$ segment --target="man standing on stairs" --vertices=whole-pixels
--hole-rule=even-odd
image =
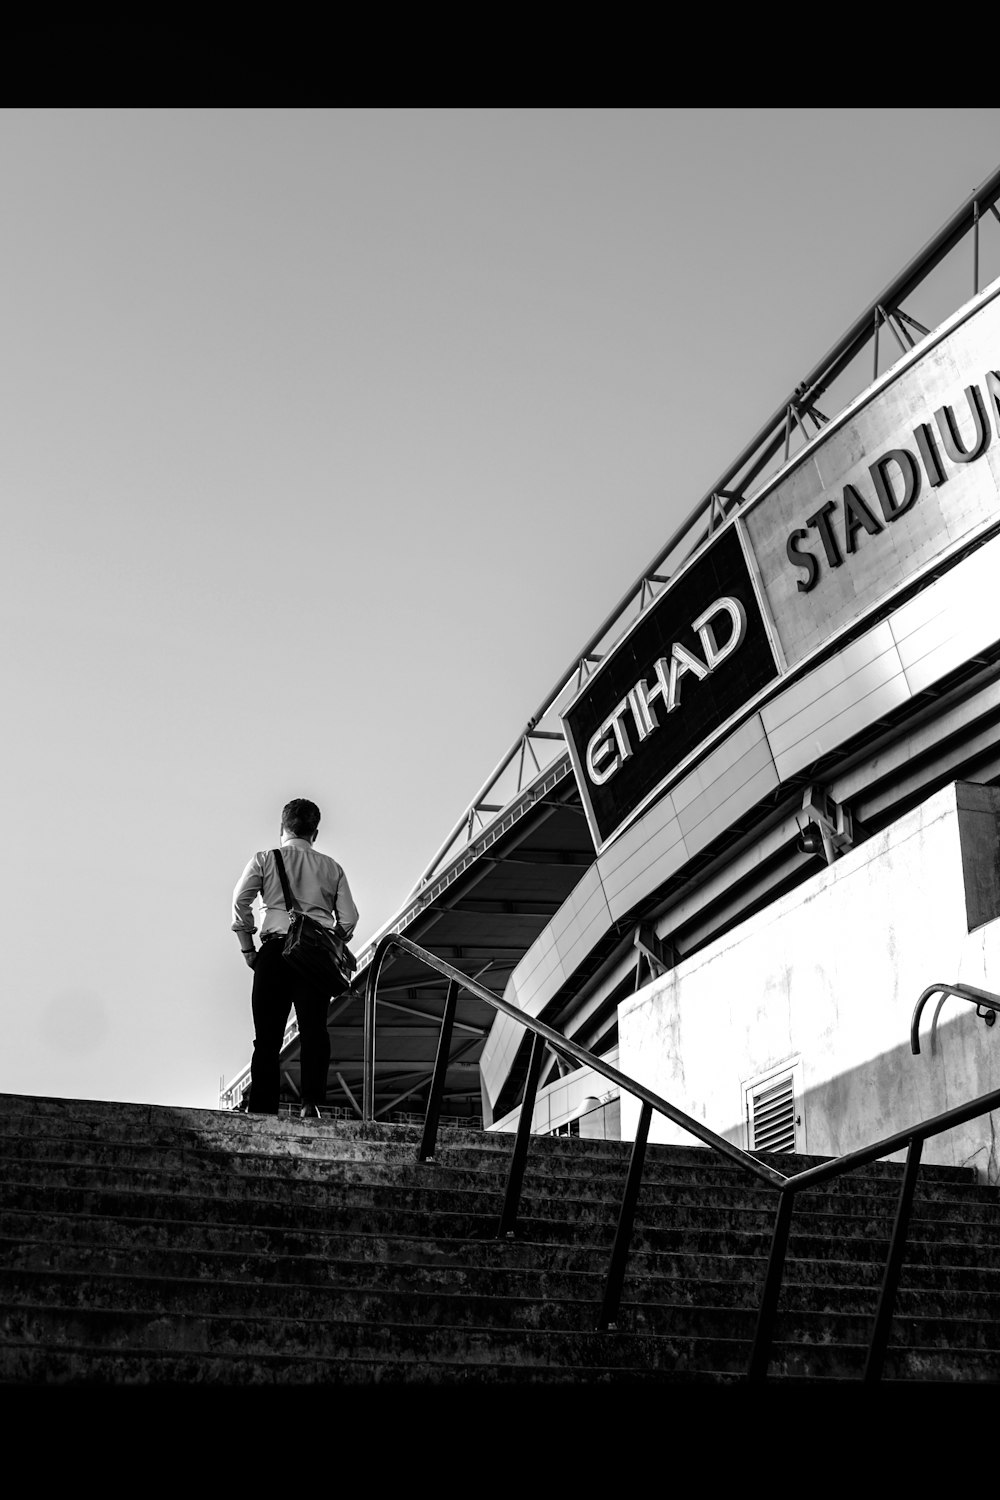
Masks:
[[[290,924],[274,850],[257,852],[248,863],[234,891],[232,931],[236,932],[247,964],[254,970],[252,1005],[255,1031],[248,1108],[251,1113],[277,1114],[280,1094],[279,1054],[290,1011],[294,1007],[300,1032],[302,1118],[318,1118],[325,1098],[331,1047],[326,1023],[329,995],[296,973],[282,958],[282,942]],[[292,897],[303,912],[347,941],[357,925],[358,913],[344,871],[334,859],[314,849],[320,820],[320,809],[311,801],[296,798],[283,808],[280,833],[281,855]],[[260,950],[254,947],[253,901],[260,894],[263,904]]]

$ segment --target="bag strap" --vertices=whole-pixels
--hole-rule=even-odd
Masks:
[[[273,853],[277,870],[281,884],[286,905],[286,909],[289,913],[301,911],[291,892],[282,856],[280,849],[273,849]]]

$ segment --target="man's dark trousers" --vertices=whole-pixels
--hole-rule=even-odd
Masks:
[[[299,1028],[302,1103],[321,1106],[325,1103],[330,1047],[327,1018],[329,996],[296,973],[283,959],[281,938],[273,938],[262,943],[253,971],[252,1005],[255,1035],[251,1066],[251,1086],[248,1106],[249,1112],[277,1114],[280,1089],[279,1054],[290,1011],[294,1007]]]

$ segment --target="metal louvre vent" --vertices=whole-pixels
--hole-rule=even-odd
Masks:
[[[794,1151],[796,1143],[793,1076],[791,1072],[771,1081],[764,1086],[748,1092],[748,1131],[751,1149],[773,1152]]]

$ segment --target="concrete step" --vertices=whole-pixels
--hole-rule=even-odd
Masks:
[[[338,1354],[330,1357],[274,1355],[177,1354],[161,1351],[108,1351],[92,1348],[50,1349],[31,1344],[11,1344],[0,1350],[0,1385],[36,1385],[98,1388],[102,1386],[207,1387],[222,1386],[229,1388],[333,1385],[339,1387],[521,1387],[535,1385],[560,1388],[684,1385],[736,1385],[743,1375],[735,1371],[696,1371],[682,1367],[674,1369],[531,1364],[521,1363],[486,1364],[440,1358],[398,1360],[394,1355],[351,1358]]]
[[[570,1242],[561,1245],[491,1239],[441,1241],[430,1237],[329,1232],[322,1235],[255,1233],[235,1237],[228,1227],[167,1221],[153,1223],[97,1217],[81,1220],[72,1215],[43,1218],[4,1215],[4,1227],[14,1231],[0,1239],[0,1263],[12,1270],[107,1270],[313,1283],[336,1277],[380,1285],[414,1281],[424,1274],[471,1287],[475,1277],[587,1278],[602,1290],[608,1262],[607,1249]],[[663,1281],[730,1284],[759,1297],[766,1263],[766,1244],[756,1256],[635,1252],[628,1258],[626,1297]],[[940,1298],[1000,1292],[1000,1273],[977,1263],[956,1266],[953,1259],[934,1257],[922,1265],[907,1261],[902,1288]],[[826,1244],[822,1258],[791,1256],[786,1264],[786,1288],[816,1284],[869,1295],[881,1284],[882,1260],[836,1258]]]
[[[119,1219],[176,1219],[307,1232],[352,1229],[369,1233],[430,1234],[440,1238],[487,1238],[496,1234],[501,1204],[490,1194],[401,1187],[393,1188],[308,1184],[308,1191],[298,1192],[288,1183],[277,1197],[268,1182],[196,1183],[197,1190],[165,1192],[156,1174],[135,1180],[129,1190],[103,1186],[101,1174],[74,1167],[67,1174],[76,1185],[40,1185],[30,1182],[6,1182],[3,1197],[8,1211],[110,1216]],[[756,1253],[762,1239],[770,1240],[775,1207],[720,1207],[712,1204],[648,1206],[639,1202],[632,1242],[635,1249],[728,1248],[728,1253]],[[554,1205],[548,1196],[528,1195],[523,1203],[517,1230],[524,1239],[559,1242],[585,1234],[596,1245],[610,1247],[618,1220],[615,1205],[584,1199],[561,1199]],[[836,1238],[842,1254],[884,1256],[893,1222],[890,1213],[856,1215],[798,1210],[792,1219],[792,1253],[809,1253],[798,1248],[815,1240]],[[982,1225],[957,1218],[936,1220],[922,1217],[913,1222],[910,1258],[919,1263],[927,1246],[976,1246],[983,1266],[1000,1266],[1000,1239],[983,1239]]]
[[[34,1287],[62,1288],[64,1301],[73,1287],[88,1306],[119,1295],[120,1284],[133,1278],[137,1283],[177,1283],[179,1287],[207,1285],[217,1299],[223,1287],[242,1304],[260,1289],[269,1296],[355,1295],[359,1292],[478,1299],[506,1298],[586,1306],[589,1317],[602,1302],[606,1270],[502,1264],[432,1265],[343,1258],[242,1256],[235,1252],[147,1251],[142,1255],[86,1245],[58,1248],[38,1242],[19,1245],[9,1259],[2,1283],[8,1301],[41,1299]],[[758,1309],[763,1266],[755,1278],[629,1274],[625,1288],[624,1307],[658,1303],[683,1306]],[[860,1285],[850,1277],[850,1264],[813,1263],[789,1278],[780,1298],[783,1311],[830,1312],[868,1316],[874,1313],[879,1282]],[[1000,1275],[984,1286],[981,1275],[963,1285],[901,1286],[897,1304],[899,1315],[914,1318],[977,1318],[995,1320],[1000,1316]]]
[[[336,1267],[338,1279],[382,1276],[384,1283],[428,1274],[468,1283],[470,1278],[585,1277],[604,1282],[608,1255],[598,1247],[551,1246],[492,1240],[442,1242],[427,1239],[329,1234],[322,1242],[323,1254],[281,1253],[273,1248],[234,1248],[229,1234],[198,1232],[196,1245],[186,1225],[139,1223],[136,1228],[110,1218],[80,1222],[73,1216],[56,1216],[47,1220],[24,1219],[14,1235],[0,1239],[0,1264],[8,1269],[140,1271],[150,1274],[312,1282],[328,1280]],[[705,1273],[695,1277],[683,1274],[688,1261],[678,1256],[636,1254],[629,1261],[629,1285],[640,1279],[653,1286],[659,1278],[699,1285],[709,1281],[757,1286],[764,1269],[763,1257],[705,1257],[698,1263]],[[904,1268],[904,1282],[919,1275],[920,1289],[934,1295],[1000,1294],[1000,1269],[964,1267],[934,1264]],[[792,1257],[785,1268],[788,1282],[819,1280],[821,1271],[830,1286],[867,1288],[877,1284],[872,1273],[882,1271],[877,1261],[833,1260],[810,1261]]]
[[[403,1288],[380,1288],[367,1284],[240,1283],[132,1274],[78,1274],[29,1271],[6,1275],[0,1307],[1,1316],[17,1327],[19,1313],[55,1312],[65,1324],[93,1315],[99,1324],[105,1313],[155,1314],[171,1318],[213,1317],[396,1325],[408,1321],[413,1326],[593,1331],[601,1298],[557,1295],[557,1288],[529,1285],[519,1292],[507,1286],[488,1295],[458,1285],[430,1285],[418,1280]],[[756,1299],[713,1301],[706,1287],[699,1288],[697,1299],[671,1300],[672,1288],[661,1286],[645,1300],[628,1299],[617,1321],[620,1330],[673,1336],[751,1339],[757,1326]],[[776,1338],[818,1345],[862,1343],[871,1335],[875,1299],[868,1295],[865,1306],[846,1308],[842,1297],[802,1297],[794,1308],[785,1298],[777,1320]],[[981,1317],[961,1316],[958,1308],[946,1315],[901,1309],[893,1324],[892,1339],[895,1346],[996,1349],[1000,1346],[1000,1323]]]
[[[25,1345],[85,1356],[90,1351],[105,1356],[167,1355],[224,1356],[271,1362],[276,1356],[353,1363],[355,1378],[388,1361],[401,1368],[412,1362],[465,1366],[491,1382],[498,1367],[644,1372],[668,1375],[690,1371],[739,1375],[746,1370],[750,1339],[704,1333],[615,1331],[607,1333],[547,1328],[419,1325],[412,1322],[349,1322],[320,1318],[268,1317],[201,1314],[180,1317],[129,1309],[98,1311],[19,1307],[12,1310],[0,1306],[0,1380],[17,1378]],[[891,1350],[890,1372],[910,1378],[995,1379],[1000,1373],[1000,1350],[919,1345]],[[776,1341],[773,1358],[774,1371],[800,1377],[861,1375],[867,1346],[867,1327],[856,1342],[812,1342],[808,1337]]]
[[[559,1388],[697,1386],[741,1386],[745,1378],[738,1353],[729,1369],[692,1368],[683,1345],[675,1346],[674,1364],[639,1368],[516,1363],[488,1364],[441,1359],[399,1361],[393,1356],[363,1358],[302,1356],[182,1353],[74,1348],[63,1350],[16,1343],[0,1350],[0,1385],[107,1386],[231,1387],[331,1385],[341,1387],[521,1387],[535,1385]],[[911,1350],[895,1357],[890,1350],[883,1384],[997,1383],[1000,1373],[996,1363],[978,1352],[950,1357],[941,1350]],[[777,1388],[856,1386],[864,1369],[866,1348],[859,1346],[839,1351],[835,1369],[818,1370],[809,1352],[797,1346],[777,1345],[768,1380]]]
[[[367,1254],[381,1242],[424,1240],[429,1256],[442,1257],[455,1242],[495,1243],[496,1218],[462,1214],[424,1214],[344,1208],[336,1215],[325,1212],[311,1216],[298,1209],[285,1212],[279,1202],[260,1206],[213,1202],[207,1222],[197,1214],[202,1206],[189,1200],[110,1196],[107,1203],[99,1193],[86,1197],[41,1194],[56,1201],[27,1204],[47,1217],[74,1217],[82,1234],[91,1222],[112,1226],[116,1244],[142,1236],[168,1228],[173,1243],[191,1248],[234,1248],[268,1254],[296,1254],[351,1242],[358,1254]],[[671,1255],[692,1264],[706,1256],[765,1261],[771,1247],[771,1233],[714,1229],[646,1229],[640,1225],[633,1238],[629,1265],[637,1265],[642,1257]],[[792,1232],[789,1255],[800,1260],[849,1260],[880,1269],[888,1253],[888,1236]],[[915,1240],[907,1249],[907,1266],[914,1276],[935,1265],[997,1271],[997,1247],[985,1247],[973,1239],[950,1238],[932,1242]],[[524,1220],[519,1241],[536,1256],[548,1248],[561,1251],[577,1242],[582,1225],[560,1220]],[[583,1223],[590,1252],[605,1266],[612,1241],[612,1225],[602,1232]],[[22,1235],[37,1236],[28,1213],[11,1219],[9,1210],[0,1215],[0,1231],[7,1239],[16,1222]]]
[[[0,1095],[0,1133],[57,1129],[60,1121],[106,1139],[147,1140],[162,1146],[183,1142],[203,1148],[214,1144],[224,1150],[247,1150],[263,1154],[378,1158],[388,1162],[405,1159],[411,1148],[414,1153],[422,1134],[417,1127],[331,1121],[303,1122],[294,1117],[255,1117],[223,1111]],[[553,1160],[616,1164],[626,1169],[631,1149],[629,1142],[582,1140],[568,1137],[532,1137],[530,1159],[543,1163]],[[479,1159],[495,1156],[499,1164],[509,1161],[514,1136],[508,1134],[445,1128],[435,1160],[443,1161],[463,1152]],[[703,1173],[706,1162],[719,1163],[723,1170],[743,1175],[741,1167],[719,1160],[704,1146],[649,1146],[646,1169],[655,1175],[658,1166],[692,1167]],[[975,1179],[971,1169],[931,1165],[920,1169],[923,1181],[972,1185]],[[787,1174],[819,1164],[824,1158],[787,1154],[757,1154],[758,1159]],[[866,1176],[899,1180],[902,1164],[883,1162],[861,1169]]]
[[[221,1195],[310,1193],[311,1189],[382,1189],[385,1194],[406,1191],[473,1193],[502,1202],[507,1173],[409,1161],[394,1165],[378,1161],[259,1157],[247,1152],[220,1160],[216,1154],[193,1151],[160,1152],[145,1144],[34,1140],[9,1142],[11,1148],[0,1162],[0,1183],[119,1187],[147,1191],[188,1192],[196,1183],[200,1191]],[[679,1180],[662,1178],[643,1184],[639,1200],[642,1213],[670,1206],[752,1206],[773,1213],[777,1198],[773,1188],[729,1175],[724,1181],[705,1183],[692,1170]],[[995,1189],[929,1184],[916,1194],[914,1216],[934,1220],[978,1220],[1000,1226],[1000,1203]],[[859,1216],[895,1213],[897,1193],[892,1183],[848,1182],[799,1194],[795,1212],[833,1212]],[[620,1204],[625,1177],[607,1174],[588,1176],[580,1169],[572,1176],[554,1177],[528,1167],[523,1186],[526,1202],[546,1200],[557,1193],[561,1202]]]
[[[732,1382],[745,1372],[777,1204],[774,1190],[700,1147],[650,1147],[617,1330],[595,1329],[630,1150],[629,1143],[533,1139],[516,1237],[499,1240],[496,1233],[513,1138],[464,1130],[443,1132],[433,1163],[416,1164],[417,1128],[233,1116],[222,1112],[0,1096],[0,1382],[118,1383],[206,1379],[231,1384],[326,1382],[339,1384],[677,1381]],[[1000,1375],[1000,1200],[963,1169],[924,1171],[893,1331],[896,1379],[974,1380]],[[883,1163],[835,1186],[804,1194],[795,1211],[773,1365],[778,1381],[858,1379],[863,1364],[895,1210],[901,1166]],[[803,1169],[816,1159],[770,1157],[783,1173]]]
[[[29,1343],[114,1349],[261,1354],[323,1355],[327,1357],[464,1360],[470,1364],[594,1365],[629,1369],[673,1365],[675,1340],[630,1332],[600,1333],[592,1330],[497,1327],[417,1323],[409,1316],[397,1322],[341,1320],[314,1316],[254,1316],[202,1313],[175,1317],[156,1310],[125,1308],[99,1309],[23,1306],[0,1306],[0,1338],[3,1344]],[[736,1340],[694,1339],[679,1341],[689,1346],[688,1358],[702,1368],[727,1368],[744,1353]],[[715,1365],[720,1342],[729,1349],[723,1364]]]

